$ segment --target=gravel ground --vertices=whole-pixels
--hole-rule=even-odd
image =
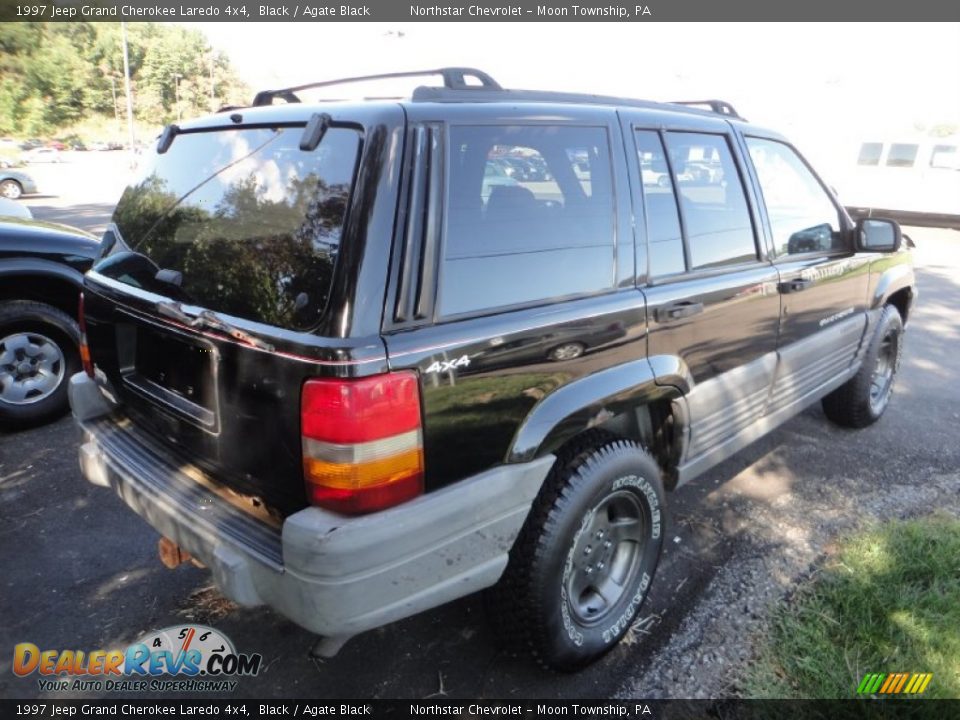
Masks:
[[[642,671],[622,685],[616,695],[621,698],[713,698],[738,696],[740,682],[768,626],[770,609],[783,601],[813,573],[837,539],[871,522],[922,516],[937,510],[960,517],[960,398],[957,389],[960,372],[948,349],[960,336],[954,308],[960,307],[960,282],[956,247],[922,247],[924,231],[918,231],[921,296],[907,333],[903,364],[894,398],[883,420],[866,431],[839,431],[828,424],[819,408],[807,412],[790,425],[793,441],[773,451],[703,499],[704,505],[722,508],[722,513],[706,513],[719,542],[731,545],[731,552],[667,642],[652,655]],[[837,669],[859,679],[866,668]],[[837,432],[846,436],[846,450],[837,452]],[[817,467],[820,474],[805,473],[800,479],[796,468]]]

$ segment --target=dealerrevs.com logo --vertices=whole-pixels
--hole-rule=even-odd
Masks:
[[[26,642],[15,645],[12,670],[18,677],[26,677],[37,673],[40,691],[153,692],[175,691],[182,692],[205,691],[215,692],[233,691],[238,683],[233,677],[255,676],[261,668],[262,658],[260,654],[237,653],[231,640],[214,628],[198,625],[182,625],[148,633],[124,649],[74,650],[40,649],[37,645]]]

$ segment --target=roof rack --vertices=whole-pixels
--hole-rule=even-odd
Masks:
[[[672,101],[671,104],[675,104],[692,107],[703,107],[708,108],[713,112],[718,114],[725,115],[740,119],[743,119],[730,103],[722,100],[712,99],[710,100],[686,101]]]
[[[581,103],[634,107],[650,109],[669,109],[669,105],[681,105],[695,111],[717,113],[728,117],[744,120],[729,103],[721,100],[665,102],[600,95],[551,91],[502,89],[496,90],[475,86],[464,89],[452,89],[420,86],[414,90],[411,99],[415,102],[501,102],[505,101],[522,102]]]
[[[296,93],[304,90],[365,81],[441,75],[446,89],[465,90],[477,89],[488,90],[502,90],[501,86],[487,73],[473,68],[461,67],[447,67],[430,70],[415,71],[370,75],[323,81],[280,89],[259,91],[254,98],[252,107],[271,105],[275,97],[290,103],[300,103]],[[467,84],[467,77],[472,77],[480,81],[480,86]]]
[[[292,104],[301,102],[296,93],[305,90],[368,81],[418,77],[441,76],[443,80],[443,87],[419,86],[414,89],[411,98],[415,102],[501,102],[505,100],[520,102],[589,103],[661,109],[666,105],[678,105],[744,120],[729,102],[715,99],[666,103],[617,97],[549,91],[506,90],[488,74],[478,69],[466,67],[444,67],[436,69],[369,75],[322,81],[273,90],[264,90],[257,93],[252,103],[253,107],[271,105],[276,97]],[[479,85],[466,82],[471,77],[479,81]]]

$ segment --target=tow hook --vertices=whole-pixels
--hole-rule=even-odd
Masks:
[[[158,542],[158,551],[160,559],[163,565],[169,569],[174,569],[180,565],[187,562],[191,562],[198,567],[205,567],[202,563],[170,539],[162,536]]]

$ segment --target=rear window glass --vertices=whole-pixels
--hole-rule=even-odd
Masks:
[[[636,140],[640,163],[647,235],[650,276],[655,277],[685,272],[686,268],[683,242],[675,193],[664,149],[658,133],[654,131],[636,131]]]
[[[737,264],[755,260],[757,256],[753,227],[744,189],[729,146],[725,137],[720,135],[683,132],[668,132],[666,141],[681,206],[690,255],[689,264],[692,269],[716,267],[728,264]]]
[[[224,130],[178,135],[165,155],[154,155],[146,164],[139,180],[126,189],[112,218],[118,232],[117,241],[95,268],[102,275],[190,304],[245,319],[291,329],[306,329],[316,324],[324,311],[330,289],[359,151],[359,134],[351,129],[330,128],[314,152],[299,150],[302,127]]]
[[[610,290],[614,281],[614,207],[608,137],[605,128],[558,126],[451,127],[450,140],[448,217],[442,266],[439,303],[441,315],[448,316]]]

